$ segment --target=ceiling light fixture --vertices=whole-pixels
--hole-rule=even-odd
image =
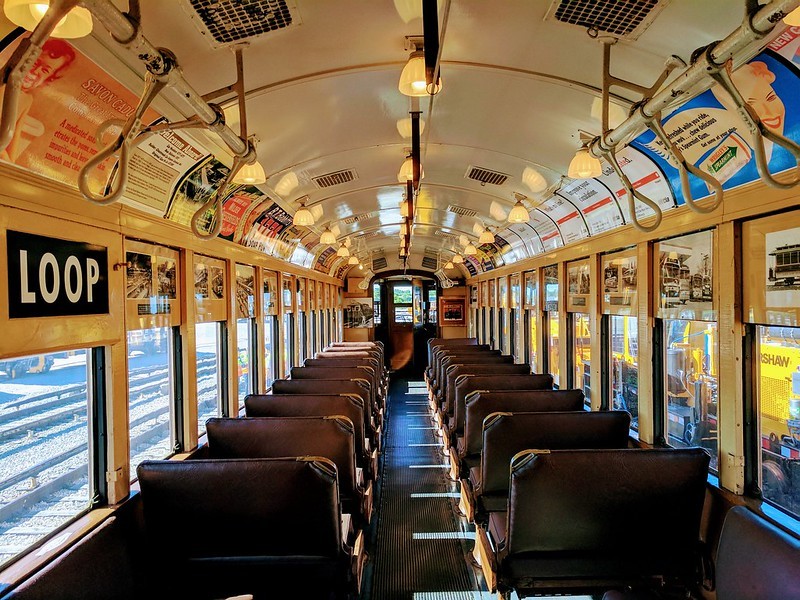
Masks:
[[[348,264],[351,265],[358,265],[360,261],[359,260],[357,256],[353,255],[349,257]]]
[[[50,4],[49,0],[5,0],[4,11],[7,18],[13,23],[29,31],[33,31],[46,14]],[[88,9],[80,7],[74,7],[59,21],[51,33],[51,37],[70,39],[85,37],[91,33],[93,26],[92,16]]]
[[[412,119],[409,117],[405,117],[407,118],[399,119],[396,123],[397,129],[400,135],[404,138],[412,138]],[[424,119],[419,119],[420,134],[424,131],[425,123]]]
[[[458,253],[457,253],[452,257],[452,262],[455,264],[461,264],[465,261],[462,255]]]
[[[343,241],[340,245],[339,249],[337,251],[337,256],[345,258],[350,256],[350,253],[348,249],[345,245]]]
[[[507,218],[510,223],[526,223],[530,221],[530,216],[525,206],[523,205],[522,200],[525,196],[515,193],[516,203],[509,213]]]
[[[465,246],[464,253],[468,256],[473,256],[477,254],[477,249],[474,244],[470,242]]]
[[[409,207],[409,203],[405,200],[403,200],[400,204],[400,216],[403,218],[408,218],[410,214]]]
[[[490,244],[495,242],[495,236],[488,227],[480,234],[478,242],[480,244]]]
[[[306,196],[299,201],[300,207],[295,214],[293,218],[293,225],[304,227],[308,227],[314,224],[315,220],[310,210],[305,207]]]
[[[444,269],[450,270],[455,268],[453,262],[451,261],[449,261],[445,264]]]
[[[600,160],[592,155],[589,150],[587,143],[584,143],[577,151],[570,164],[568,170],[568,177],[575,179],[586,179],[598,177],[602,174],[602,169]]]
[[[426,69],[424,49],[421,42],[413,41],[414,50],[410,55],[408,61],[404,67],[401,74],[398,86],[399,91],[405,95],[415,97],[419,97],[438,94],[442,88],[442,82],[441,77],[429,87],[426,82]]]
[[[408,181],[413,180],[413,157],[409,154],[405,159],[398,173],[398,183],[405,183]],[[424,178],[424,171],[420,164],[420,179]]]
[[[331,231],[329,227],[326,227],[320,238],[320,243],[330,245],[336,244],[336,239],[335,234]]]

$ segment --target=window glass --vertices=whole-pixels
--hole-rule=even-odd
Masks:
[[[573,323],[573,366],[574,370],[573,374],[574,388],[583,390],[585,396],[584,405],[586,410],[591,410],[591,375],[590,370],[591,348],[590,319],[588,314],[582,313],[573,313],[572,319]]]
[[[412,304],[412,285],[395,285],[393,288],[393,300],[394,304]]]
[[[294,326],[293,313],[284,313],[283,318],[283,339],[282,348],[285,373],[288,377],[289,372],[294,365],[294,354],[293,350],[294,346]]]
[[[252,368],[251,353],[252,343],[251,339],[252,325],[252,319],[238,319],[236,324],[237,330],[237,352],[238,374],[238,407],[240,411],[244,408],[244,397],[249,394],[254,393],[254,380],[252,376]]]
[[[395,323],[413,323],[413,307],[409,306],[394,306],[395,316]]]
[[[496,349],[499,347],[497,343],[497,338],[495,334],[495,308],[491,306],[488,310],[489,334],[489,338],[488,343],[490,343],[492,348]]]
[[[264,329],[265,351],[264,357],[265,361],[266,386],[269,387],[276,378],[276,366],[277,354],[274,350],[277,342],[277,317],[274,315],[266,315],[264,322]]]
[[[437,290],[434,288],[428,290],[428,311],[427,322],[431,324],[437,324]]]
[[[527,310],[528,320],[528,336],[527,340],[528,360],[531,366],[532,370],[536,371],[538,358],[538,337],[536,313],[536,310]]]
[[[667,408],[668,444],[677,447],[701,446],[708,449],[711,454],[711,470],[717,472],[717,431],[718,347],[717,324],[712,322],[680,320],[664,320],[664,327],[666,356],[665,365],[666,374],[665,389],[667,397]]]
[[[0,440],[0,467],[3,483],[0,499],[3,515],[0,525],[0,565],[4,565],[89,508],[91,500],[89,461],[89,399],[87,391],[88,353],[85,349],[72,351],[4,359],[0,361],[0,419],[3,423],[3,434]]]
[[[307,316],[306,312],[298,312],[298,332],[299,343],[298,347],[299,357],[299,364],[302,364],[308,356],[307,333],[306,324]]]
[[[162,459],[172,454],[174,445],[173,432],[178,425],[171,424],[174,381],[170,358],[172,343],[171,328],[165,327],[135,330],[127,332],[128,354],[128,378],[130,445],[130,478],[135,479],[138,464],[147,459]]]
[[[219,333],[220,329],[219,324],[213,322],[196,324],[197,386],[198,418],[198,435],[204,434],[207,419],[221,415],[220,384],[220,372]]]
[[[759,326],[757,337],[759,345],[757,367],[758,412],[760,424],[761,453],[760,486],[764,498],[800,518],[800,327]]]
[[[548,349],[548,368],[553,377],[554,383],[557,387],[560,385],[559,370],[559,313],[556,311],[549,311],[547,315]]]
[[[627,410],[631,416],[631,435],[638,439],[638,323],[637,317],[610,315],[610,349],[611,367],[610,372],[611,406],[613,410]]]
[[[373,317],[375,325],[379,325],[382,323],[381,306],[381,288],[380,284],[376,283],[373,286]]]

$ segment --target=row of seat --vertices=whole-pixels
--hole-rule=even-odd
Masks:
[[[461,483],[461,509],[476,527],[475,560],[481,565],[488,587],[506,599],[514,591],[520,597],[547,594],[604,594],[604,600],[647,600],[696,593],[704,576],[706,586],[713,586],[712,553],[700,536],[701,517],[705,508],[707,471],[710,457],[704,449],[645,449],[629,447],[630,415],[625,411],[585,412],[580,390],[544,390],[548,383],[526,374],[480,375],[485,354],[475,339],[468,340],[430,340],[427,378],[433,418],[440,424],[443,445],[450,450],[451,475]],[[728,513],[717,552],[718,599],[798,597],[800,572],[797,568],[799,542],[745,507],[737,507]],[[750,559],[750,544],[758,554]]]
[[[549,374],[531,374],[528,365],[519,365],[521,372],[507,370],[491,375],[482,374],[510,366],[502,356],[471,341],[431,341],[431,367],[427,372],[431,406],[451,462],[451,476],[461,483],[461,509],[476,527],[475,558],[481,566],[489,588],[506,598],[514,590],[518,595],[596,593],[609,589],[657,584],[675,587],[692,585],[703,554],[699,534],[709,456],[704,450],[644,450],[629,448],[630,415],[623,411],[586,413],[582,390],[554,390]],[[641,532],[630,524],[651,524],[657,539],[665,538],[654,551],[642,553],[636,542]]]
[[[290,372],[289,378],[275,381],[268,393],[245,397],[245,418],[211,418],[206,423],[207,442],[182,461],[145,461],[138,468],[145,525],[155,546],[164,550],[163,560],[170,565],[174,590],[199,598],[217,598],[246,593],[256,598],[271,598],[288,592],[311,598],[346,598],[358,595],[365,558],[363,533],[372,518],[373,485],[377,477],[387,381],[382,345],[369,343],[340,343],[328,347]],[[177,558],[169,539],[188,540],[187,551]]]

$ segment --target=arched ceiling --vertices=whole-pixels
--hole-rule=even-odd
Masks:
[[[342,276],[350,267],[327,246],[319,243],[319,235],[329,226],[373,272],[399,268],[400,204],[406,189],[396,175],[412,143],[399,133],[396,122],[418,109],[426,125],[421,137],[421,157],[424,173],[417,196],[408,267],[436,271],[468,240],[475,242],[484,227],[491,226],[498,239],[446,275],[455,278],[512,262],[630,222],[621,182],[608,166],[597,180],[571,180],[565,176],[570,161],[581,142],[579,131],[600,134],[600,122],[592,116],[592,104],[601,93],[603,45],[582,26],[561,23],[552,16],[560,0],[439,0],[442,90],[437,96],[412,99],[398,92],[398,79],[409,54],[406,36],[422,36],[421,1],[287,0],[293,24],[251,40],[243,51],[248,132],[259,137],[258,157],[269,179],[256,190],[286,212],[277,220],[293,215],[302,199],[318,219],[311,228],[288,227],[277,242],[250,244],[298,263]],[[650,21],[636,31],[635,39],[622,39],[611,48],[611,71],[616,76],[647,87],[657,79],[671,54],[688,61],[693,50],[727,36],[741,24],[745,3],[731,0],[660,0]],[[202,95],[232,84],[236,76],[234,55],[229,47],[218,48],[202,31],[190,0],[142,1],[142,28],[153,45],[172,49],[187,80]],[[632,147],[620,153],[630,166],[632,181],[640,171],[643,188],[666,209],[681,203],[652,161]],[[510,225],[505,218],[519,196],[531,211],[531,223]],[[108,53],[140,72],[136,58],[94,34]],[[238,132],[238,112],[232,92],[221,97],[229,127]],[[467,176],[472,167],[504,174],[502,184],[482,183]],[[349,170],[352,180],[322,188],[314,178]],[[641,95],[615,86],[614,102],[626,110]],[[108,57],[97,61],[112,73],[121,71]],[[228,165],[231,156],[218,146],[215,157]],[[96,41],[84,43],[87,53],[100,55]],[[181,111],[179,98],[163,114]],[[242,244],[257,238],[244,232]]]

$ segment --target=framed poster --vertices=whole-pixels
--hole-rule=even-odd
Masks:
[[[600,274],[603,293],[602,310],[604,314],[628,315],[636,313],[638,278],[636,248],[602,256],[602,270]]]
[[[465,299],[462,297],[440,297],[439,311],[442,325],[459,326],[465,325]]]
[[[180,324],[180,288],[177,284],[179,275],[178,269],[179,259],[179,252],[167,247],[126,239],[125,244],[126,272],[126,321],[128,330],[176,326]]]
[[[743,223],[743,305],[744,309],[743,320],[750,323],[797,327],[800,322],[800,211],[794,211]]]
[[[251,318],[255,317],[255,268],[247,265],[236,264],[236,313],[237,319]]]
[[[716,312],[713,299],[713,262],[714,230],[707,230],[657,242],[654,249],[654,259],[658,261],[656,268],[656,316],[663,319],[678,319],[716,321]]]
[[[567,263],[568,294],[567,295],[567,310],[571,312],[585,312],[589,311],[591,286],[590,267],[588,260],[580,260]]]
[[[520,278],[520,274],[515,274],[510,276],[510,308],[515,309],[520,307],[521,303],[521,299]]]
[[[373,314],[373,302],[372,298],[346,298],[344,301],[344,328],[368,328],[373,327],[374,323]]]
[[[536,309],[538,306],[538,271],[529,271],[524,274],[525,289],[524,306],[527,309]]]
[[[551,265],[543,268],[545,303],[544,310],[547,312],[557,312],[559,309],[559,288],[558,265]]]
[[[225,275],[225,260],[194,254],[194,293],[196,305],[196,323],[223,321],[227,318]]]
[[[264,315],[278,315],[277,307],[278,285],[277,273],[263,269],[262,279],[263,277],[263,305]]]

